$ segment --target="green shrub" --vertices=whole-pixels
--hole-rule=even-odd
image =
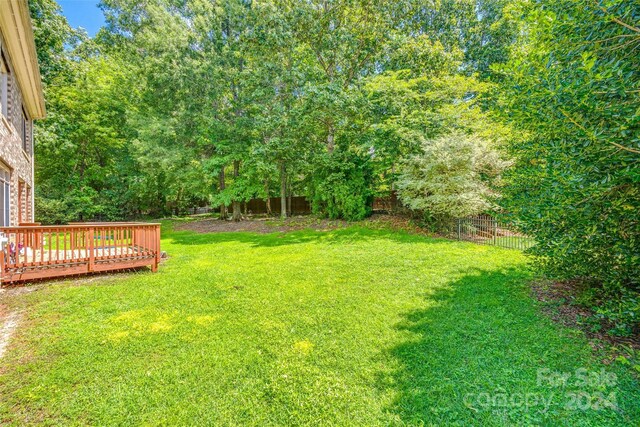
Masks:
[[[637,93],[640,82],[640,56],[632,53],[631,40],[640,41],[640,36],[613,19],[632,20],[638,7],[631,2],[594,2],[589,4],[567,0],[534,2],[525,24],[527,36],[504,71],[505,81],[500,110],[519,130],[520,138],[510,143],[510,154],[517,159],[516,167],[511,170],[503,202],[505,209],[517,218],[525,233],[535,238],[536,246],[530,251],[538,257],[539,263],[550,276],[562,278],[585,278],[610,298],[618,298],[624,303],[625,290],[636,292],[640,287],[640,124]]]
[[[640,56],[633,52],[640,36],[624,23],[637,21],[637,3],[620,1],[604,2],[577,2],[570,0],[543,0],[532,3],[522,33],[523,37],[504,73],[504,89],[498,111],[513,122],[522,137],[510,143],[510,153],[518,160],[509,177],[504,206],[521,224],[522,231],[534,238],[537,243],[531,250],[546,273],[552,277],[567,279],[578,278],[593,288],[597,303],[592,304],[599,314],[617,325],[614,332],[623,333],[638,323],[638,291],[640,287],[640,116],[637,89],[640,84]]]
[[[310,193],[309,198],[311,202],[313,212],[334,219],[340,218],[351,221],[363,219],[371,214],[373,197],[371,188],[372,174],[368,159],[349,152],[336,152],[330,155],[322,156],[310,182]]]
[[[612,326],[608,331],[611,335],[628,336],[640,333],[639,327],[640,321],[640,295],[627,289],[623,289],[611,296],[604,294],[600,303],[593,306],[597,317],[608,321]]]
[[[97,191],[90,187],[84,187],[79,189],[75,189],[64,194],[63,198],[57,199],[53,199],[40,196],[36,193],[35,202],[35,220],[44,224],[62,224],[73,221],[87,221],[91,220],[108,221],[118,220],[122,218],[121,209],[113,203],[101,204],[108,201]]]
[[[35,197],[35,220],[46,225],[57,224],[64,224],[70,220],[67,210],[66,204],[63,200],[55,199],[50,199],[42,197]]]

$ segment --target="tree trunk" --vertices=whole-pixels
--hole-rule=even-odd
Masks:
[[[333,124],[329,124],[328,128],[327,143],[327,150],[329,154],[332,154],[334,150],[335,146],[335,128],[334,130]]]
[[[272,214],[270,198],[269,187],[269,182],[268,177],[266,180],[265,178],[265,183],[264,187],[266,196],[265,200],[266,206],[266,212],[269,216]]]
[[[225,174],[224,167],[223,167],[220,172],[219,177],[219,184],[220,190],[221,192],[225,190],[226,186],[225,179]],[[223,202],[220,206],[220,212],[219,219],[224,220],[228,219],[227,218],[227,208],[226,206]]]
[[[183,187],[181,186],[178,191],[178,192],[175,203],[173,209],[176,216],[179,216],[180,214],[180,204],[182,197],[183,191]]]
[[[241,206],[241,205],[240,201],[235,200],[232,202],[233,212],[232,217],[233,221],[238,222],[242,219]],[[239,171],[240,161],[236,160],[233,163],[233,175],[236,180],[239,175]]]
[[[291,216],[293,215],[292,208],[292,195],[291,186],[289,186],[288,193],[287,207],[288,215]]]
[[[280,180],[281,186],[280,190],[281,206],[281,218],[285,219],[287,216],[287,210],[286,191],[287,187],[286,182],[286,172],[285,165],[284,161],[280,161]]]
[[[392,165],[391,173],[392,173],[391,181],[392,179],[391,186],[391,191],[394,192],[395,190],[395,173],[396,169],[395,164],[394,162]]]

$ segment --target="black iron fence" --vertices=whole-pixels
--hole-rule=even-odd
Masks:
[[[533,246],[534,242],[532,238],[515,231],[516,227],[500,221],[488,215],[483,215],[479,216],[462,218],[455,221],[452,233],[453,237],[459,240],[502,247],[512,249],[525,250]]]

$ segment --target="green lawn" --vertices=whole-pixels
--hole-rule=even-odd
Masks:
[[[601,365],[582,335],[551,324],[531,299],[525,282],[530,278],[523,255],[516,251],[354,226],[333,232],[306,231],[264,235],[243,233],[203,234],[170,231],[170,224],[165,224],[162,244],[169,257],[157,274],[143,273],[53,283],[36,292],[12,296],[7,303],[14,309],[24,309],[23,319],[0,366],[0,424],[131,425],[493,425],[530,424],[565,425],[637,425],[640,420],[640,386],[618,365]],[[578,375],[594,372],[618,375],[611,383],[578,384]],[[536,381],[541,371],[547,379],[553,373],[570,375],[566,387]],[[617,408],[586,409],[600,402],[599,395],[615,401]],[[551,402],[546,408],[540,399]]]

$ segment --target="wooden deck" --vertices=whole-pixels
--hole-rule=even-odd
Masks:
[[[0,254],[0,283],[2,284],[80,274],[118,270],[148,266],[156,272],[160,257],[160,224],[138,223],[75,223],[65,226],[38,226],[0,227],[0,232],[5,239]]]

